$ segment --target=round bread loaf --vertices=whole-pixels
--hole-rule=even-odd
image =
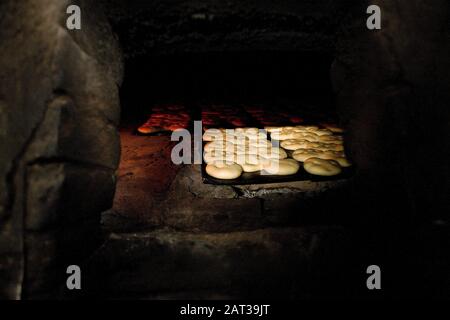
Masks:
[[[304,129],[307,131],[314,131],[319,130],[319,127],[317,126],[304,126]]]
[[[342,170],[338,162],[337,162],[333,160],[327,160],[316,158],[310,158],[305,161],[303,165],[305,170],[306,171],[311,174],[322,176],[332,176],[340,174]]]
[[[276,127],[272,126],[269,126],[265,127],[265,130],[270,133],[276,132],[280,132],[283,128],[284,127]]]
[[[343,151],[344,149],[343,145],[342,144],[328,143],[320,142],[316,142],[314,143],[310,143],[308,146],[309,148],[324,152],[325,151]]]
[[[206,141],[223,140],[224,138],[224,132],[222,131],[224,130],[211,128],[206,130],[203,135],[203,140]]]
[[[345,155],[342,151],[338,151],[328,150],[326,151],[319,151],[319,155],[318,153],[317,157],[318,158],[326,160],[336,160],[334,159],[345,157]]]
[[[300,133],[296,134],[295,137],[297,139],[308,140],[306,141],[312,142],[316,142],[320,140],[320,136],[319,136],[312,131],[308,131],[310,132]]]
[[[244,172],[250,172],[248,173],[256,172],[261,170],[262,166],[260,165],[251,164],[243,163],[241,166]]]
[[[288,140],[281,141],[280,144],[281,147],[287,150],[291,150],[292,151],[302,148],[309,148],[310,141],[303,139],[286,139]]]
[[[282,159],[278,160],[271,160],[267,163],[263,164],[263,174],[278,175],[291,175],[297,173],[300,167],[300,164],[296,161],[292,159]]]
[[[237,164],[233,163],[234,164],[226,164],[219,162],[212,162],[214,163],[210,163],[206,166],[206,170],[207,174],[215,178],[227,180],[231,179],[235,179],[241,176],[243,170],[241,166]]]
[[[235,155],[235,159],[236,163],[240,164],[246,164],[261,165],[259,164],[265,159],[256,154],[237,154],[239,155]]]
[[[333,135],[333,132],[329,131],[331,130],[323,129],[317,129],[319,130],[315,130],[314,133],[319,136],[329,136]]]
[[[341,167],[344,168],[352,166],[352,163],[345,157],[338,157],[334,159],[337,163],[338,162]]]
[[[321,152],[313,149],[299,149],[295,151],[294,151],[292,155],[292,158],[298,161],[303,162],[310,158],[319,156]]]
[[[343,138],[342,136],[334,135],[322,135],[324,136],[320,136],[319,139],[320,142],[328,143],[332,143],[343,144]]]
[[[270,147],[266,148],[267,147],[261,147],[263,148],[258,148],[258,155],[268,159],[284,159],[288,157],[286,151],[281,148],[274,147]]]
[[[218,151],[214,150],[209,152],[205,152],[203,156],[205,163],[221,162],[226,163],[234,163],[236,160],[236,155],[233,153],[222,151]]]
[[[204,151],[209,152],[215,150],[221,151],[225,151],[234,152],[235,151],[237,147],[231,142],[225,141],[224,141],[217,140],[213,141],[206,143],[204,147]]]

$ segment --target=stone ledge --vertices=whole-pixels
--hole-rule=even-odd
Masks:
[[[179,198],[174,201],[170,199],[165,206],[165,210],[164,224],[178,230],[191,231],[224,232],[243,230],[250,230],[263,226],[261,202],[257,199],[221,199],[189,198]]]
[[[163,224],[178,230],[210,232],[226,232],[244,230],[254,230],[265,226],[278,225],[290,226],[294,223],[298,222],[326,220],[330,216],[336,218],[332,213],[336,211],[340,204],[344,206],[345,192],[348,181],[342,180],[323,182],[304,181],[256,185],[223,186],[204,184],[201,178],[200,165],[191,165],[182,167],[175,178],[169,190],[167,197],[160,205],[160,209],[163,214]],[[327,223],[335,223],[335,219]]]
[[[184,292],[211,291],[234,297],[264,297],[268,298],[305,297],[315,292],[317,284],[333,287],[328,278],[340,281],[335,272],[346,270],[343,266],[347,261],[345,255],[349,247],[349,242],[345,231],[338,227],[311,227],[307,228],[274,228],[243,232],[200,234],[177,232],[166,229],[150,232],[119,234],[111,234],[107,242],[91,260],[91,264],[83,270],[86,281],[85,290],[93,295],[120,297],[132,294],[150,297],[154,294]],[[323,279],[325,273],[327,279]]]

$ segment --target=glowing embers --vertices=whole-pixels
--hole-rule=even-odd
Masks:
[[[188,129],[191,121],[191,117],[190,113],[186,107],[182,105],[163,105],[153,107],[152,113],[146,123],[138,128],[138,132],[142,134],[153,134],[163,132],[170,132],[174,131],[178,129]]]
[[[247,106],[243,108],[245,108],[246,112],[262,126],[274,126],[282,124],[291,125],[296,125],[304,122],[303,118],[298,116],[298,110],[291,110],[291,108],[276,108],[276,110],[266,110],[263,108],[255,106]]]
[[[328,114],[321,113],[320,108],[313,109],[307,106],[264,106],[213,104],[198,105],[189,108],[183,105],[175,104],[170,105],[158,105],[152,108],[152,112],[145,124],[138,128],[138,132],[142,134],[153,134],[165,132],[169,133],[178,129],[190,129],[192,126],[193,115],[201,115],[202,125],[205,130],[209,128],[235,128],[254,127],[261,128],[271,126],[297,126],[305,122],[312,123],[318,123],[323,127],[333,129],[337,132],[340,130],[337,126],[330,123],[334,119]]]
[[[202,106],[202,110],[201,114],[202,118],[202,124],[204,129],[219,127],[233,128],[236,127],[245,127],[254,124],[254,119],[246,112],[244,108],[240,107],[225,105],[209,105],[207,106]]]
[[[298,116],[298,109],[285,107],[269,108],[261,106],[255,106],[243,105],[239,106],[223,105],[208,105],[202,107],[202,124],[205,129],[212,128],[239,128],[253,126],[260,127],[283,124],[290,125],[296,125],[303,122],[303,118]]]

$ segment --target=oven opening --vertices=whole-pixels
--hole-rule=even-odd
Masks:
[[[448,157],[449,131],[449,1],[440,0],[434,7],[417,0],[378,1],[378,6],[362,1],[129,0],[72,1],[46,0],[44,8],[28,1],[0,0],[0,266],[0,299],[94,298],[107,299],[291,299],[449,296],[449,204],[450,174]]]
[[[285,188],[289,188],[294,182],[311,181],[319,183],[348,180],[353,170],[344,150],[344,130],[340,124],[330,77],[333,53],[325,50],[317,52],[276,50],[272,51],[235,51],[223,52],[183,52],[175,54],[150,54],[126,60],[124,82],[120,93],[122,109],[121,136],[122,140],[122,159],[116,197],[116,203],[134,216],[146,220],[156,218],[149,205],[156,198],[163,198],[177,173],[183,166],[201,168],[201,174],[195,179],[198,183],[230,186],[257,185],[270,187],[272,183],[286,183]],[[223,153],[243,168],[237,177],[210,174],[209,170],[216,160],[224,160],[219,156]],[[342,163],[336,168],[341,173],[308,173],[302,167],[305,160],[317,157],[326,164],[335,158]],[[176,145],[182,138],[172,138],[172,134],[186,129],[190,136],[191,147],[174,154]],[[134,199],[129,185],[121,182],[147,181],[139,187],[140,193],[147,194],[147,203]],[[230,140],[232,134],[236,141],[227,143],[231,150],[222,150],[222,145],[208,134],[217,130],[223,130],[223,139]],[[281,160],[282,166],[279,173],[269,174],[264,165],[271,158]],[[283,173],[284,161],[297,158],[300,166],[291,172]],[[252,134],[245,131],[258,130],[262,138],[253,143]],[[199,138],[196,134],[200,134],[201,146],[198,150],[194,146]],[[154,190],[161,194],[156,197],[148,190]],[[187,152],[193,152],[188,158],[182,154]],[[122,195],[120,190],[126,190],[128,197]],[[179,156],[183,159],[181,164],[174,156]],[[201,155],[195,159],[194,154],[197,150]]]
[[[133,268],[133,278],[143,278],[138,289],[155,296],[246,297],[266,296],[271,291],[289,287],[289,282],[299,283],[322,272],[339,272],[315,259],[319,271],[314,274],[297,276],[302,258],[295,250],[305,251],[324,231],[331,243],[340,243],[338,251],[346,255],[347,240],[340,232],[340,227],[350,219],[349,215],[336,215],[338,211],[347,207],[352,181],[356,167],[345,153],[345,131],[337,109],[336,95],[332,82],[333,65],[336,60],[336,42],[340,21],[345,14],[345,7],[334,3],[324,15],[320,5],[305,4],[294,10],[281,6],[254,10],[244,6],[234,13],[223,7],[201,9],[199,13],[162,12],[163,18],[144,8],[135,20],[123,18],[112,21],[124,51],[124,79],[120,89],[121,111],[121,159],[113,208],[103,214],[104,229],[122,234],[137,232],[147,233],[165,248],[167,241],[175,241],[170,254],[160,256],[160,265],[141,256],[158,254],[153,247],[147,248],[141,242],[129,262],[138,266],[147,265],[154,274],[148,274],[141,267]],[[204,280],[197,277],[205,268],[212,268]],[[133,291],[125,277],[120,286]],[[174,277],[173,285],[164,284],[167,278]],[[129,238],[118,241],[127,247]],[[224,134],[220,139],[213,135],[218,131]],[[266,268],[263,263],[267,258],[272,260]],[[268,279],[267,272],[273,273],[272,279]],[[239,284],[245,277],[247,285]],[[193,247],[186,243],[192,238]],[[183,147],[187,137],[188,149]],[[180,260],[180,264],[174,264],[173,259]],[[307,290],[316,290],[314,285]]]
[[[258,253],[244,252],[265,256],[272,245],[286,247],[288,251],[295,250],[296,243],[304,234],[300,228],[331,230],[331,238],[344,242],[335,226],[346,222],[349,217],[336,215],[350,197],[349,187],[353,174],[353,167],[338,165],[331,157],[321,161],[335,163],[339,171],[330,175],[312,174],[304,170],[302,161],[293,159],[293,153],[299,149],[311,149],[334,142],[344,159],[344,133],[338,116],[330,76],[334,53],[325,50],[321,52],[288,50],[234,51],[220,52],[183,52],[175,54],[148,55],[126,61],[124,82],[121,91],[122,119],[120,132],[122,147],[122,155],[113,209],[103,215],[107,228],[120,232],[143,230],[152,230],[176,237],[177,245],[182,245],[184,237],[192,236],[201,242],[206,236],[222,243],[211,254],[221,254],[219,250],[233,250],[248,241],[251,246],[260,246],[259,237],[277,237],[266,249],[258,249]],[[267,140],[287,154],[279,162],[295,163],[293,172],[264,174],[258,163],[244,164],[235,159],[242,173],[233,177],[209,174],[206,148],[214,143],[204,136],[213,129],[230,129],[236,132],[253,128],[268,130],[272,128],[315,128],[338,140],[321,141],[307,140],[308,136],[302,132],[287,139],[277,141],[274,137],[278,132],[267,132]],[[232,289],[222,280],[231,271],[218,267],[217,274],[207,277],[213,284],[199,291],[201,296],[215,294],[226,296],[241,295],[246,288],[233,285]],[[175,163],[173,151],[180,141],[171,141],[171,135],[185,128],[192,136],[190,152],[192,163]],[[261,280],[265,272],[245,259],[241,262],[238,253],[218,263],[235,265],[244,270],[256,269],[256,273],[242,271],[253,285]],[[274,279],[279,279],[283,284],[296,273],[295,267],[299,262],[295,257],[292,263],[274,264]],[[195,150],[195,124],[200,121],[201,163],[193,163]],[[265,280],[245,294],[259,296],[258,290],[266,291],[279,285]],[[160,290],[169,296],[180,289],[155,286],[153,295]],[[309,146],[292,147],[287,143],[296,139]],[[182,263],[195,263],[195,259],[203,259],[195,254]],[[157,266],[158,275],[165,277],[165,272]],[[184,269],[174,266],[175,276]],[[274,255],[281,259],[284,254],[278,252]],[[192,265],[189,272],[199,272]],[[315,236],[308,230],[306,237]]]

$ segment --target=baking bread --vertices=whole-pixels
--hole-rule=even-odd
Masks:
[[[292,159],[282,159],[278,160],[271,160],[267,163],[263,163],[263,174],[278,175],[291,175],[297,173],[300,167],[300,164],[296,161]]]
[[[343,133],[344,131],[344,129],[335,124],[331,123],[322,123],[321,125],[325,128],[333,132],[334,133]]]
[[[212,162],[214,163],[210,163],[206,166],[206,170],[207,174],[215,178],[227,180],[231,179],[235,179],[241,176],[243,170],[241,166],[235,163],[231,164],[229,164],[218,162]]]
[[[309,173],[314,175],[325,176],[332,176],[340,174],[342,170],[338,162],[331,160],[327,160],[316,158],[309,158],[304,162],[303,166],[305,170]]]
[[[292,155],[292,158],[298,161],[303,162],[310,158],[314,157],[318,157],[321,153],[321,152],[314,149],[299,149],[295,151],[294,151]]]
[[[236,150],[236,146],[232,143],[227,141],[216,140],[214,141],[213,141],[206,143],[204,147],[204,151],[209,152],[215,150],[220,150],[233,152]]]
[[[270,159],[284,159],[288,157],[286,151],[281,148],[275,147],[260,147],[257,152],[258,154],[259,155],[265,158]]]
[[[250,164],[245,163],[241,164],[240,165],[244,172],[248,172],[251,173],[259,171],[262,169],[262,165],[258,164],[259,165],[254,164]]]
[[[279,175],[286,175],[295,174],[302,165],[298,162],[308,163],[308,172],[319,175],[333,175],[341,173],[341,167],[352,166],[345,156],[342,136],[333,135],[333,131],[315,126],[300,126],[272,127],[266,127],[264,132],[257,128],[213,129],[208,129],[203,136],[205,141],[210,141],[204,145],[204,158],[208,168],[207,173],[214,177],[221,179],[234,179],[244,172],[253,172],[262,171],[262,174]],[[289,159],[286,150],[291,150],[293,159]],[[267,139],[267,132],[271,132],[272,141]],[[313,161],[308,159],[318,159]]]
[[[345,157],[338,157],[334,159],[337,163],[338,162],[341,167],[344,168],[352,166],[352,163]]]
[[[203,135],[203,140],[206,141],[223,140],[224,134],[223,130],[211,128],[206,130]]]
[[[236,162],[237,157],[234,153],[230,152],[213,150],[209,152],[205,152],[203,156],[205,163],[221,162],[226,163],[232,163]]]
[[[286,139],[288,140],[281,141],[280,144],[281,147],[287,150],[289,150],[293,151],[302,148],[306,148],[304,149],[310,148],[310,143],[308,140],[302,139]]]

